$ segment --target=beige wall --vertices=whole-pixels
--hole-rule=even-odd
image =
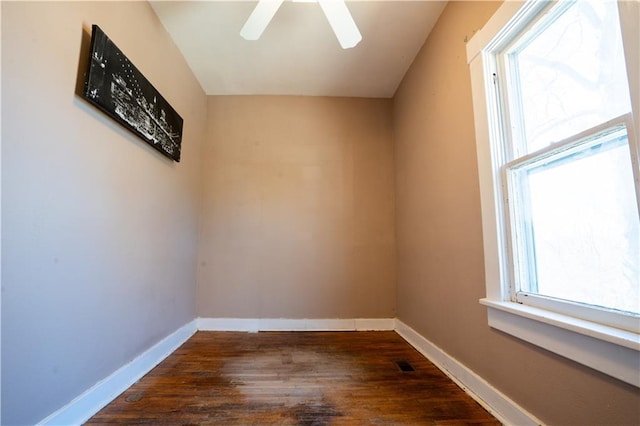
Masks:
[[[393,156],[390,100],[273,96],[209,97],[207,142],[203,153],[204,181],[198,280],[198,315],[205,317],[273,318],[383,318],[395,316],[395,266]]]
[[[559,425],[640,424],[640,391],[635,388],[489,328],[484,307],[477,302],[485,292],[480,207],[470,83],[464,40],[482,26],[500,4],[491,2],[450,2],[405,78],[394,100],[394,129],[395,133],[398,264],[398,317],[546,423]]]
[[[195,317],[196,256],[200,191],[200,155],[206,120],[206,97],[186,63],[147,2],[2,2],[2,425],[34,425]],[[75,94],[79,63],[88,60],[80,54],[84,31],[95,23],[103,29],[184,118],[182,162],[172,162]]]

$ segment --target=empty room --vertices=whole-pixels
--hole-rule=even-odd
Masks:
[[[494,424],[523,425],[640,425],[640,3],[636,1],[505,1],[283,0],[195,1],[1,1],[1,330],[0,424],[5,425],[146,424],[411,425]]]

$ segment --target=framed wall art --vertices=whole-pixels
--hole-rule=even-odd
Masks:
[[[93,25],[91,41],[89,63],[85,79],[83,96],[91,103],[165,155],[175,161],[180,161],[183,121],[181,117],[123,53],[97,25]]]

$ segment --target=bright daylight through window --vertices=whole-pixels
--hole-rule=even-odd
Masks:
[[[506,3],[467,48],[473,87],[486,259],[487,299],[490,325],[639,386],[638,364],[640,345],[640,150],[636,133],[638,112],[633,110],[636,82],[638,70],[638,5],[631,5],[633,19],[624,19],[618,8],[622,2],[598,0],[548,2],[532,1],[516,5]],[[570,332],[602,340],[599,354],[589,353],[592,344],[567,344],[576,337]],[[607,360],[609,345],[623,346],[621,360]],[[634,71],[628,74],[629,63]]]
[[[624,311],[640,313],[640,224],[628,132],[625,121],[606,122],[632,112],[616,3],[580,1],[572,4],[564,3],[527,31],[503,54],[510,137],[505,139],[512,159],[507,168],[507,194],[514,275],[512,283],[517,300],[523,302],[526,296],[536,294]]]

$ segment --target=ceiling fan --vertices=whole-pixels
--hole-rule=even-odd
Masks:
[[[336,36],[343,49],[353,48],[361,41],[362,37],[344,1],[345,0],[317,0]],[[284,0],[260,0],[251,14],[240,32],[241,36],[247,40],[258,40]]]

